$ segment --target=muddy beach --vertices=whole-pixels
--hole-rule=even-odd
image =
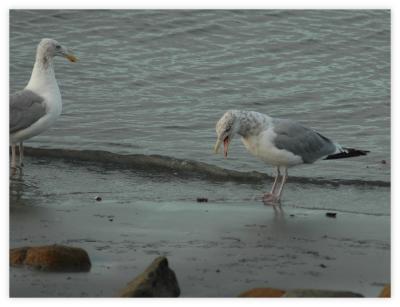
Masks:
[[[289,181],[281,211],[262,204],[261,195],[271,183],[267,176],[249,183],[237,181],[210,179],[186,175],[181,178],[177,172],[155,169],[140,170],[106,162],[84,162],[77,158],[62,159],[42,152],[42,157],[27,157],[23,175],[12,178],[10,182],[10,248],[25,246],[61,244],[83,248],[88,252],[92,263],[91,271],[83,273],[56,273],[39,271],[24,267],[11,267],[10,272],[10,297],[113,297],[158,256],[166,256],[177,277],[181,291],[181,297],[234,297],[251,288],[268,287],[285,289],[302,288],[316,288],[354,291],[366,296],[377,296],[384,284],[390,282],[390,187],[379,184],[316,184],[312,182]],[[207,198],[208,202],[196,202],[199,197]],[[328,217],[326,213],[337,213]]]

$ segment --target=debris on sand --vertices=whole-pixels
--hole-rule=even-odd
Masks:
[[[180,289],[174,272],[169,267],[167,258],[163,257],[157,257],[143,273],[138,276],[132,281],[117,295],[120,297],[178,297],[180,294]]]
[[[89,271],[91,267],[91,263],[87,252],[81,248],[58,245],[48,245],[50,246],[28,247],[15,248],[10,250],[10,266],[20,266],[25,265],[33,268],[47,271],[66,272],[84,272]]]
[[[197,202],[201,203],[200,202],[202,203],[203,202],[208,202],[208,198],[200,197],[198,197],[197,200]]]
[[[337,213],[332,212],[328,212],[327,211],[326,216],[332,218],[336,218]]]

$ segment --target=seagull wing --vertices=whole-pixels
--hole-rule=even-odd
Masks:
[[[26,128],[30,126],[46,114],[46,109],[44,103],[44,98],[29,90],[23,90],[10,95],[10,133],[14,133],[18,131]]]
[[[337,145],[329,139],[315,131],[300,124],[294,121],[282,119],[273,119],[273,131],[275,132],[276,136],[273,141],[276,147],[280,149],[286,150],[296,155],[301,157],[304,163],[311,163],[321,158],[334,153],[338,150]]]

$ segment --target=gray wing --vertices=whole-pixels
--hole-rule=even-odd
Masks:
[[[293,153],[294,154],[302,157],[304,163],[312,163],[318,159],[333,153],[336,151],[337,147],[332,141],[317,132],[298,123],[290,120],[278,119],[273,120],[274,127],[274,131],[277,135],[274,141],[276,147],[280,149],[284,149]]]
[[[10,134],[26,128],[30,126],[47,113],[44,105],[44,100],[42,97],[33,92],[29,90],[23,90],[10,95]]]

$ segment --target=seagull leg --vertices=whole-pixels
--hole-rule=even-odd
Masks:
[[[24,166],[23,162],[24,156],[24,151],[23,142],[20,142],[19,147],[19,166],[22,167]]]
[[[11,151],[12,149],[11,154],[12,152],[11,159],[11,167],[14,168],[16,167],[16,145],[12,144],[11,147]]]
[[[282,179],[281,184],[279,188],[278,194],[275,195],[278,202],[280,202],[281,196],[282,195],[283,187],[285,184],[288,177],[288,171],[286,167],[284,169],[284,174]]]
[[[11,144],[11,163],[12,175],[15,175],[16,171],[16,146],[15,144]]]
[[[280,169],[281,168],[277,167],[277,174],[275,178],[275,180],[271,189],[270,195],[271,194],[275,194],[276,186],[278,181],[278,177],[282,176],[281,175],[280,173]]]
[[[280,168],[278,166],[277,168],[277,172],[273,185],[272,184],[271,192],[267,193],[264,194],[263,199],[264,203],[269,204],[274,203],[275,201],[276,196],[275,196],[278,185],[277,184],[280,178],[282,177],[280,172]]]

